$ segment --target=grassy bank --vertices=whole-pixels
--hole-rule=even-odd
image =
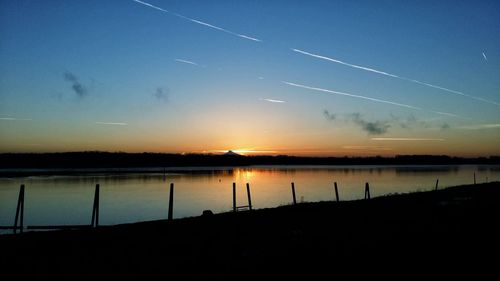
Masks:
[[[499,213],[500,182],[454,187],[438,191],[389,196],[357,201],[309,203],[236,213],[229,213],[175,220],[171,222],[159,221],[121,225],[89,230],[42,232],[0,236],[0,264],[4,271],[20,272],[23,277],[81,279],[98,277],[122,280],[149,277],[168,279],[175,275],[175,280],[197,278],[210,279],[262,279],[274,276],[281,278],[296,277],[317,279],[321,277],[349,279],[363,275],[400,277],[406,279],[418,276],[425,278],[460,276],[480,277],[484,274],[495,273],[496,254],[500,248]]]

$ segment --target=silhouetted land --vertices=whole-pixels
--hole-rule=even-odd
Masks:
[[[236,166],[259,165],[433,165],[456,164],[500,164],[500,156],[495,156],[475,158],[468,158],[444,156],[422,155],[401,155],[393,157],[320,157],[272,156],[251,156],[229,155],[199,154],[174,154],[152,153],[121,153],[99,152],[69,152],[67,153],[8,153],[0,154],[0,168],[5,169],[29,168],[36,169],[65,168],[130,168],[163,167],[210,166]]]
[[[307,203],[270,209],[212,215],[168,221],[159,221],[104,227],[98,229],[31,233],[19,235],[0,236],[0,263],[4,275],[11,272],[24,278],[87,279],[142,279],[189,280],[232,279],[268,280],[274,277],[280,280],[293,277],[308,280],[329,279],[354,279],[361,276],[368,276],[375,280],[381,277],[402,280],[417,278],[428,280],[457,277],[478,280],[497,275],[497,255],[500,248],[499,214],[500,182],[462,186],[435,191],[389,196],[359,201]]]

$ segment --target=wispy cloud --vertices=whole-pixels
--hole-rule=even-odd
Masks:
[[[127,126],[128,124],[129,123],[117,122],[95,122],[96,124],[103,125],[108,125],[123,126]]]
[[[397,75],[393,74],[383,71],[359,65],[348,63],[340,60],[325,56],[316,54],[301,50],[292,48],[292,51],[305,55],[316,58],[340,64],[353,68],[359,69],[370,72],[386,76],[403,80],[440,90],[450,93],[473,99],[479,101],[500,106],[500,103],[475,96],[464,93],[460,91],[455,90],[432,84],[424,82],[418,80]]]
[[[392,124],[397,125],[403,129],[412,129],[416,127],[425,128],[427,128],[431,127],[431,123],[421,120],[417,119],[414,115],[410,114],[409,116],[403,117],[398,116],[391,114],[390,115],[390,120]]]
[[[181,59],[173,59],[176,61],[182,63],[189,64],[197,66],[199,66],[198,64],[192,61]]]
[[[482,55],[485,61],[488,61],[487,57],[484,51],[483,53],[482,51]]]
[[[353,113],[351,116],[352,121],[359,126],[366,132],[370,135],[378,135],[385,134],[388,130],[390,126],[388,122],[376,120],[377,121],[368,121],[363,118],[362,117],[360,113]]]
[[[257,42],[263,41],[257,38],[242,34],[237,33],[224,28],[213,25],[196,19],[190,18],[181,14],[176,13],[162,8],[151,4],[149,3],[137,0],[131,0],[135,2],[149,7],[175,16],[194,23],[207,27],[236,36],[245,39]]]
[[[500,124],[477,124],[479,125],[475,125],[463,126],[457,128],[459,129],[471,130],[488,129],[493,129],[500,128]]]
[[[376,141],[445,141],[445,139],[439,138],[404,138],[388,137],[386,138],[379,137],[375,138],[371,138],[371,140]]]
[[[361,113],[351,113],[346,116],[346,121],[352,122],[359,127],[364,131],[370,135],[381,135],[386,133],[391,126],[389,121],[383,121],[379,120],[369,121],[362,117]],[[327,121],[335,121],[337,118],[336,114],[331,113],[327,110],[323,110],[323,115]]]
[[[399,125],[403,129],[409,129],[409,130],[417,128],[421,128],[433,130],[443,130],[441,131],[447,130],[452,127],[447,123],[436,124],[440,118],[432,118],[424,120],[416,118],[413,114],[406,117],[400,117],[390,114],[391,119],[390,122],[394,125]]]
[[[22,118],[6,117],[0,117],[0,120],[7,121],[32,121],[32,119],[26,118]]]
[[[439,129],[444,131],[450,129],[451,127],[449,124],[445,123],[443,123],[440,127],[439,125]]]
[[[283,83],[292,86],[310,90],[328,93],[338,95],[347,96],[371,101],[376,102],[394,105],[397,106],[408,108],[416,110],[422,110],[421,108],[405,104],[390,101],[374,98],[359,95],[348,93],[336,91],[320,88],[308,86],[290,82],[284,81],[281,82]]]
[[[167,102],[169,101],[169,89],[166,87],[158,87],[154,93],[153,96],[159,100],[166,103]]]
[[[326,120],[331,121],[335,120],[336,119],[336,115],[332,113],[331,113],[327,110],[325,109],[323,112],[323,116],[324,116]]]
[[[287,101],[273,99],[263,98],[258,99],[260,100],[274,103],[284,103]]]
[[[88,94],[88,90],[87,89],[79,80],[76,75],[68,71],[66,71],[63,75],[64,80],[67,82],[71,83],[71,87],[73,91],[79,98],[83,98],[84,97]]]

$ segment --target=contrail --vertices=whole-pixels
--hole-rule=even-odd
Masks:
[[[446,139],[438,138],[371,138],[371,140],[376,141],[443,141]]]
[[[333,94],[346,96],[363,99],[381,103],[389,104],[416,110],[422,110],[422,108],[390,101],[373,98],[369,97],[352,94],[343,92],[334,91],[326,89],[308,86],[294,83],[285,81],[282,81],[282,83],[292,86],[311,90],[329,93]]]
[[[398,76],[385,72],[366,67],[361,66],[348,63],[338,60],[324,56],[319,55],[310,53],[308,52],[297,49],[292,48],[293,51],[306,55],[317,58],[337,63],[345,65],[351,67],[368,71],[396,78],[400,78]]]
[[[275,103],[285,103],[285,101],[272,99],[264,98],[260,98],[259,100],[270,102]]]
[[[220,27],[214,25],[198,20],[167,10],[139,0],[131,0],[133,1],[140,4],[144,5],[157,10],[170,14],[183,19],[214,29],[220,31],[245,39],[258,42],[263,42],[260,39],[242,34],[237,33]]]
[[[115,125],[124,126],[128,125],[127,123],[113,122],[95,122],[96,124],[103,125]]]
[[[482,52],[483,58],[484,56],[485,61],[488,61],[487,57],[484,52]]]
[[[483,102],[500,106],[500,103],[493,101],[488,100],[480,97],[474,96],[458,91],[439,86],[417,80],[400,76],[386,72],[358,65],[352,64],[342,61],[328,57],[312,53],[297,49],[292,48],[293,51],[299,53],[316,58],[325,60],[340,64],[354,68],[363,70],[371,72],[378,74],[387,76],[411,82],[425,86],[451,93]]]
[[[182,59],[173,59],[178,62],[194,65],[197,66],[199,66],[197,63],[190,61]]]
[[[282,83],[292,86],[311,90],[329,93],[333,94],[346,96],[363,99],[381,103],[389,104],[402,107],[430,112],[441,115],[465,119],[469,119],[470,118],[465,118],[455,114],[451,113],[444,112],[424,109],[414,106],[395,102],[368,97],[354,94],[336,91],[320,88],[303,85],[286,81],[282,81]]]

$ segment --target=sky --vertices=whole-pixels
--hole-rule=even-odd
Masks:
[[[44,1],[0,1],[0,152],[119,151],[131,152],[220,153],[230,150],[246,155],[357,156],[412,154],[444,154],[458,156],[479,156],[500,155],[500,1],[301,1],[295,0],[251,1],[131,0],[89,1],[56,0]]]

